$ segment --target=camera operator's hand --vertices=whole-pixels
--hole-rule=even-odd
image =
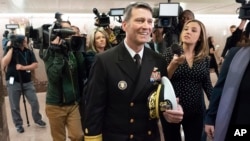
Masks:
[[[60,37],[58,35],[52,42],[51,40],[51,44],[57,45],[61,45],[62,43],[62,41]]]
[[[1,64],[2,62],[2,68],[6,68],[9,64],[11,61],[13,52],[13,48],[10,46],[8,46],[6,50],[8,52],[5,52],[3,57],[2,60]]]
[[[20,64],[16,64],[16,70],[25,70],[25,66],[24,66]]]
[[[36,62],[31,63],[33,64],[27,65],[16,64],[16,70],[27,70],[25,71],[30,72],[30,70],[33,70],[37,68],[38,67],[38,63]]]
[[[7,52],[11,51],[12,52],[13,51],[13,47],[11,46],[7,46],[6,51],[7,49]]]

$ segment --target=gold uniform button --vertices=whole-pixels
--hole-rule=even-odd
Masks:
[[[134,103],[132,101],[130,104],[130,107],[133,107],[134,105]]]
[[[130,139],[133,139],[134,137],[134,135],[132,133],[130,136]]]
[[[85,128],[85,134],[88,134],[88,128]]]
[[[149,135],[153,134],[152,133],[149,129],[148,134]]]
[[[134,123],[134,119],[131,118],[130,121],[130,123]]]

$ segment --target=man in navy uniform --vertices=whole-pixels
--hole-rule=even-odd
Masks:
[[[130,140],[139,141],[160,141],[159,129],[157,125],[157,119],[150,118],[147,103],[149,95],[156,86],[156,82],[161,79],[161,76],[167,76],[167,63],[161,56],[148,48],[144,47],[145,43],[149,41],[149,38],[152,31],[153,18],[152,15],[152,8],[146,3],[139,2],[131,4],[125,9],[122,27],[126,34],[125,40],[117,46],[101,54],[97,55],[93,64],[90,74],[86,91],[86,101],[84,117],[84,127],[85,141],[126,141]],[[161,113],[161,119],[174,123],[179,123],[183,117],[182,109],[179,104],[177,110],[166,110]],[[140,61],[135,61],[134,56],[139,56]],[[139,67],[138,65],[134,62],[139,62]]]

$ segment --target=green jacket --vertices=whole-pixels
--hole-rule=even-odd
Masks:
[[[79,85],[83,85],[82,81],[82,77],[83,76],[79,75],[80,71],[84,69],[85,68],[82,68],[84,60],[82,53],[74,52],[68,52],[68,54],[67,55],[63,54],[60,50],[54,51],[48,48],[45,52],[43,60],[44,60],[45,66],[46,71],[48,79],[48,86],[46,98],[46,104],[55,105],[70,105],[78,103],[80,99],[80,88],[84,87]]]

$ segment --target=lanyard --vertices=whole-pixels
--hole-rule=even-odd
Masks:
[[[28,61],[27,63],[27,59],[26,50],[24,53],[24,56],[22,52],[20,52],[21,55],[25,62],[25,65],[27,65]]]

